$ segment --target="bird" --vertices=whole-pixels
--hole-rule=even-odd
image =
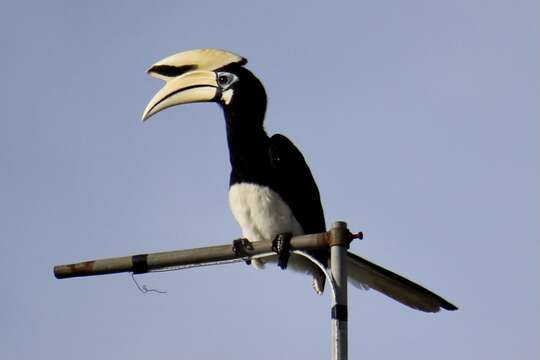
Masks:
[[[147,71],[149,75],[165,81],[165,85],[151,98],[143,113],[143,121],[172,106],[200,102],[215,102],[223,109],[231,170],[229,180],[229,206],[242,231],[243,237],[251,241],[262,241],[275,240],[279,235],[289,236],[326,232],[325,219],[319,190],[305,158],[291,140],[280,134],[268,135],[264,127],[267,99],[266,90],[257,76],[246,67],[247,59],[230,51],[213,48],[187,50],[171,55],[153,64]],[[456,306],[429,290],[397,274],[375,264],[349,251],[347,255],[349,278],[352,284],[364,289],[374,289],[409,307],[426,312],[436,312],[441,309],[456,310]],[[321,269],[302,256],[291,254],[285,266],[294,270],[310,274],[314,291],[320,294],[324,291],[325,275]],[[321,249],[309,253],[325,267],[329,266],[329,249]],[[270,261],[275,261],[275,257],[253,260],[253,266],[262,268]]]

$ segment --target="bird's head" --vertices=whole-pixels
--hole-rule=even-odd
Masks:
[[[142,117],[144,121],[160,111],[175,105],[199,102],[217,102],[225,109],[226,113],[243,113],[255,110],[264,116],[266,105],[266,96],[264,88],[258,79],[244,66],[247,62],[245,58],[227,51],[216,49],[195,49],[174,54],[159,61],[150,67],[147,74],[165,81],[164,87],[157,92],[147,105]]]

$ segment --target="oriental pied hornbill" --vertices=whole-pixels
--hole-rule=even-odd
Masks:
[[[230,207],[243,232],[243,236],[251,241],[273,240],[280,234],[300,235],[327,231],[318,189],[308,166],[301,153],[289,139],[279,134],[269,137],[263,127],[267,99],[264,87],[255,75],[245,67],[246,59],[231,52],[215,49],[196,49],[175,54],[156,63],[147,71],[150,75],[166,81],[165,85],[151,100],[144,111],[143,121],[162,110],[175,105],[198,102],[217,102],[224,110],[231,167],[229,197]],[[378,266],[354,254],[349,253],[349,279],[360,288],[373,288],[410,307],[427,312],[435,312],[442,308],[449,310],[457,310],[455,306],[428,290],[396,274]],[[313,288],[319,293],[323,292],[325,276],[322,271],[303,257],[292,254],[288,263],[291,268],[313,275]],[[329,260],[329,250],[311,252],[314,257],[327,267]],[[262,266],[265,260],[257,260],[253,265]]]

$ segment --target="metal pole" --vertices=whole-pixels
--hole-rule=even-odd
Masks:
[[[332,360],[347,360],[348,356],[348,338],[347,319],[348,315],[347,306],[347,278],[348,274],[347,269],[347,251],[351,238],[345,222],[337,221],[331,230],[330,253],[331,251],[331,273],[335,283],[335,297],[332,306],[331,314],[332,320]]]

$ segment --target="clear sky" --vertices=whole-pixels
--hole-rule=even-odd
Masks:
[[[299,2],[281,1],[91,1],[5,2],[0,13],[2,126],[0,132],[0,289],[0,358],[5,359],[216,359],[276,359],[281,358],[328,359],[330,355],[330,296],[315,296],[308,277],[272,268],[261,272],[242,264],[139,276],[140,283],[169,292],[163,295],[139,293],[128,274],[56,281],[52,273],[52,265],[88,259],[227,243],[241,234],[226,204],[229,168],[222,111],[214,104],[198,104],[169,109],[143,124],[139,117],[161,82],[144,74],[148,66],[165,56],[190,48],[213,47],[228,49],[249,58],[249,67],[264,81],[269,97],[266,130],[286,134],[302,149],[318,182],[328,222],[347,220],[352,231],[365,230],[367,240],[353,245],[352,250],[432,289],[460,307],[460,311],[427,314],[411,310],[373,291],[350,290],[350,357],[357,359],[538,359],[540,352],[540,32],[538,1],[410,1]]]

